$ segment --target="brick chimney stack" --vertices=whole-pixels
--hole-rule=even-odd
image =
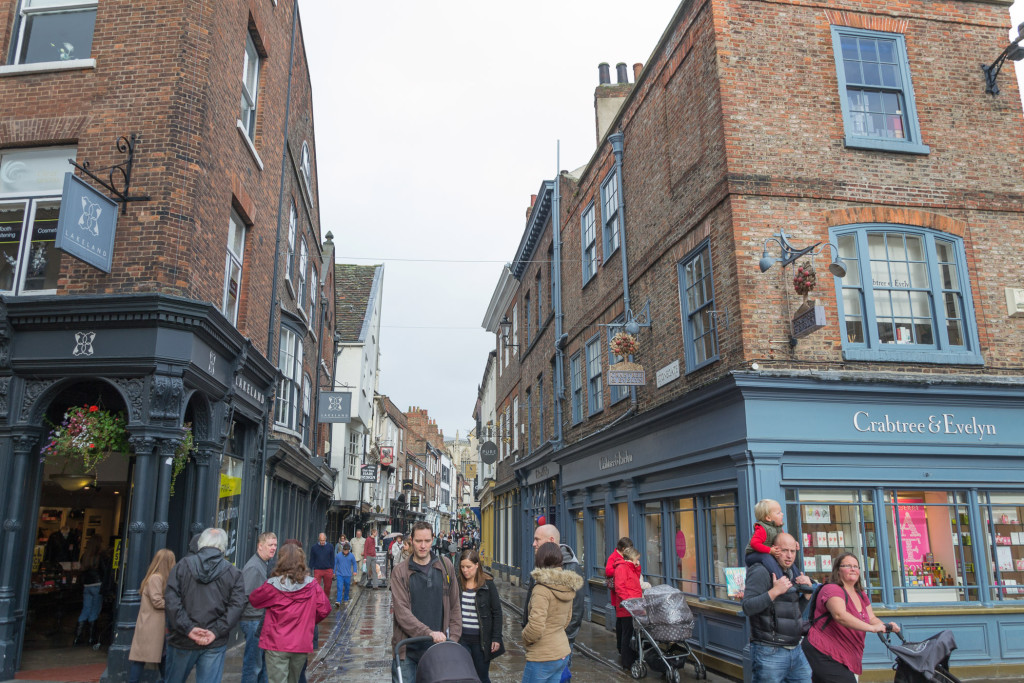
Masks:
[[[599,64],[599,84],[595,91],[595,108],[597,145],[601,142],[618,113],[624,101],[631,91],[634,84],[629,83],[627,67],[623,61],[616,65],[617,84],[610,84],[610,66],[606,63]],[[634,65],[634,74],[639,73],[636,65]]]

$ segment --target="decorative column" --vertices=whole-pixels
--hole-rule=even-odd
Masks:
[[[219,473],[219,450],[209,444],[201,444],[194,456],[196,467],[196,483],[194,505],[190,534],[200,533],[206,528],[213,526],[213,518],[214,512],[211,508],[215,475],[213,466],[217,466],[217,473]]]
[[[158,466],[158,477],[156,495],[156,502],[152,527],[152,544],[150,557],[159,549],[166,548],[166,540],[169,526],[168,521],[170,490],[174,454],[179,441],[174,439],[157,439]]]

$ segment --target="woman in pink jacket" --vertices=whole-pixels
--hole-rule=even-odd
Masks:
[[[617,640],[623,669],[630,670],[637,657],[637,653],[633,645],[634,630],[632,617],[626,608],[621,605],[623,600],[642,597],[640,559],[639,553],[633,546],[619,550],[623,558],[615,563],[613,571],[614,583]]]
[[[252,606],[266,610],[259,645],[265,652],[267,675],[270,683],[297,683],[309,652],[313,652],[313,634],[315,624],[324,619],[331,611],[329,600],[320,586],[310,574],[303,550],[298,546],[286,544],[280,549],[277,564],[269,580],[250,594],[249,601]]]

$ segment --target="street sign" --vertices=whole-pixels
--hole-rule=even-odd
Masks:
[[[488,465],[493,464],[498,460],[498,447],[493,441],[485,441],[480,446],[480,457],[483,462]]]
[[[377,466],[373,464],[361,465],[361,472],[360,481],[363,483],[376,483],[377,479]]]
[[[47,227],[33,228],[32,242],[53,238],[57,248],[107,273],[111,272],[118,204],[101,193],[69,171],[65,176],[61,204],[62,209],[58,218],[55,235],[42,234]],[[37,225],[44,225],[40,220]]]
[[[317,419],[318,423],[346,423],[350,421],[352,392],[341,392],[321,391],[318,396],[318,406]]]
[[[643,369],[637,370],[618,370],[614,366],[610,366],[608,374],[608,384],[612,386],[644,386],[646,383],[645,371]]]
[[[804,337],[821,328],[826,325],[824,306],[816,305],[800,313],[792,320],[792,336],[797,339]]]
[[[392,466],[394,459],[394,447],[390,446],[381,446],[379,454],[380,462],[381,466]]]

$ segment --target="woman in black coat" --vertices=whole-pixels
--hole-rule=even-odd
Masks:
[[[460,643],[468,649],[473,659],[476,671],[482,683],[490,683],[489,674],[489,661],[504,652],[502,639],[503,619],[500,598],[498,591],[491,577],[484,573],[479,554],[474,548],[461,552],[459,564],[459,576],[461,591],[462,631]]]

